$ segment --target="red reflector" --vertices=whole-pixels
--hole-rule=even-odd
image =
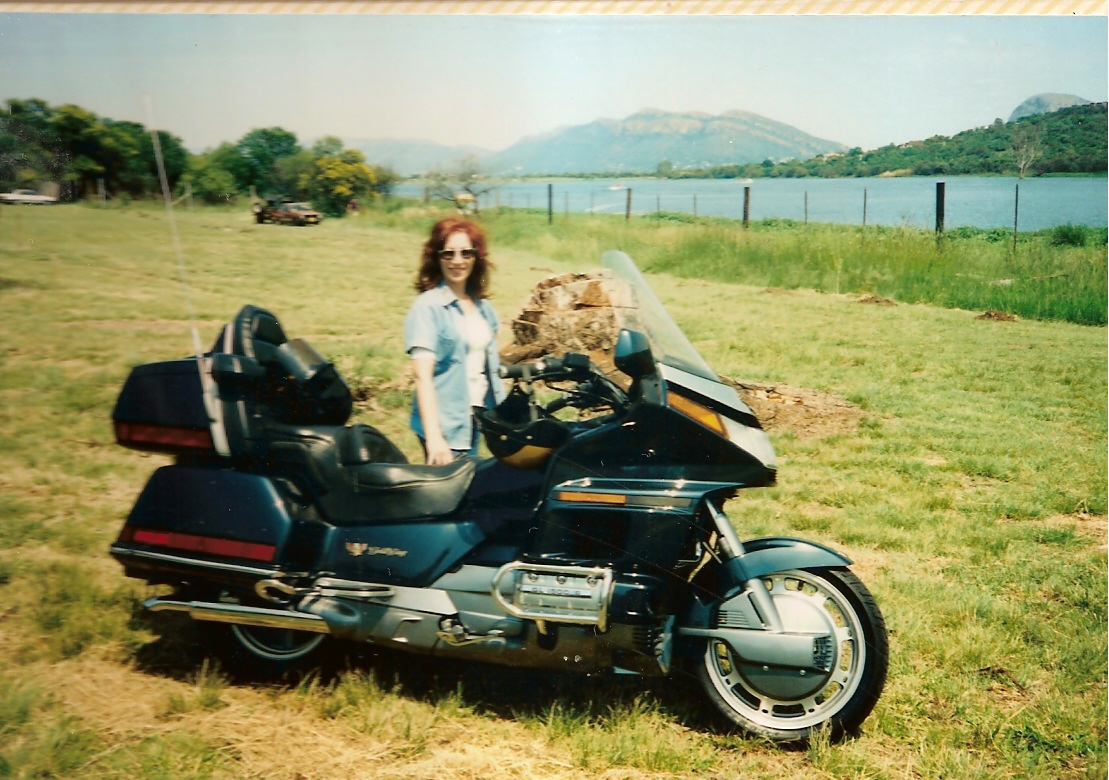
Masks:
[[[197,429],[115,421],[115,429],[117,441],[121,445],[141,448],[145,446],[196,449],[212,449],[213,445],[210,431],[206,429]]]
[[[264,562],[272,562],[277,551],[274,545],[225,539],[173,532],[135,529],[131,536],[132,542],[179,550],[225,557],[247,559]]]

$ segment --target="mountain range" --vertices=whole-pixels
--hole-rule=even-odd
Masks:
[[[363,151],[369,162],[390,167],[403,177],[456,168],[462,159],[472,158],[486,175],[503,176],[546,174],[606,173],[613,174],[657,171],[660,165],[681,169],[790,160],[806,160],[816,156],[848,151],[844,144],[811,135],[791,126],[747,111],[729,111],[719,115],[696,112],[669,112],[646,108],[622,120],[600,119],[586,124],[561,128],[544,134],[527,137],[500,151],[444,145],[422,140],[399,140],[349,139],[345,145]],[[1091,101],[1071,95],[1039,94],[1021,102],[1008,121]]]

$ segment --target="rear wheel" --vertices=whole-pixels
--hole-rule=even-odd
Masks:
[[[779,612],[785,631],[832,637],[823,649],[828,660],[823,669],[801,669],[753,664],[738,656],[722,639],[709,639],[697,674],[708,697],[731,723],[746,731],[779,742],[805,741],[816,731],[829,726],[834,738],[855,731],[876,705],[884,684],[888,667],[888,640],[884,621],[871,594],[854,574],[845,570],[791,571],[770,574],[763,579]]]
[[[198,625],[208,649],[233,676],[251,680],[278,680],[286,678],[297,678],[319,666],[323,655],[321,651],[327,635],[291,630],[199,621]]]
[[[325,638],[323,634],[272,628],[236,625],[230,625],[230,631],[242,648],[261,661],[268,663],[287,664],[299,661],[312,655]]]

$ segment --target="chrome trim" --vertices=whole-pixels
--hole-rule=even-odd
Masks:
[[[321,577],[312,583],[311,592],[326,597],[345,598],[370,601],[379,601],[386,604],[390,607],[440,615],[451,615],[457,613],[457,608],[446,591],[428,588],[418,588],[406,587],[328,577]]]
[[[326,634],[332,632],[324,619],[316,615],[279,610],[209,602],[187,602],[168,600],[154,597],[145,601],[143,607],[153,612],[168,611],[187,612],[191,618],[196,620],[302,631]]]
[[[137,550],[121,547],[114,544],[109,547],[111,555],[130,557],[168,564],[181,565],[262,577],[272,577],[280,573],[276,568],[266,569],[190,558],[174,555]]]

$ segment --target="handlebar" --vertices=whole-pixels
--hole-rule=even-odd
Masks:
[[[512,379],[548,378],[555,376],[564,375],[568,377],[577,375],[581,376],[590,373],[592,366],[588,356],[580,353],[568,353],[561,358],[553,357],[545,357],[537,361],[501,366],[500,374],[503,378]]]
[[[536,361],[500,366],[500,377],[512,380],[521,380],[529,385],[533,380],[546,383],[567,381],[577,383],[573,389],[563,390],[564,395],[539,407],[544,415],[550,415],[566,407],[585,409],[601,406],[609,406],[614,409],[626,407],[628,400],[623,390],[611,382],[591,360],[588,355],[577,353],[567,353],[560,358],[548,356]],[[531,398],[531,391],[529,387],[526,391]]]

